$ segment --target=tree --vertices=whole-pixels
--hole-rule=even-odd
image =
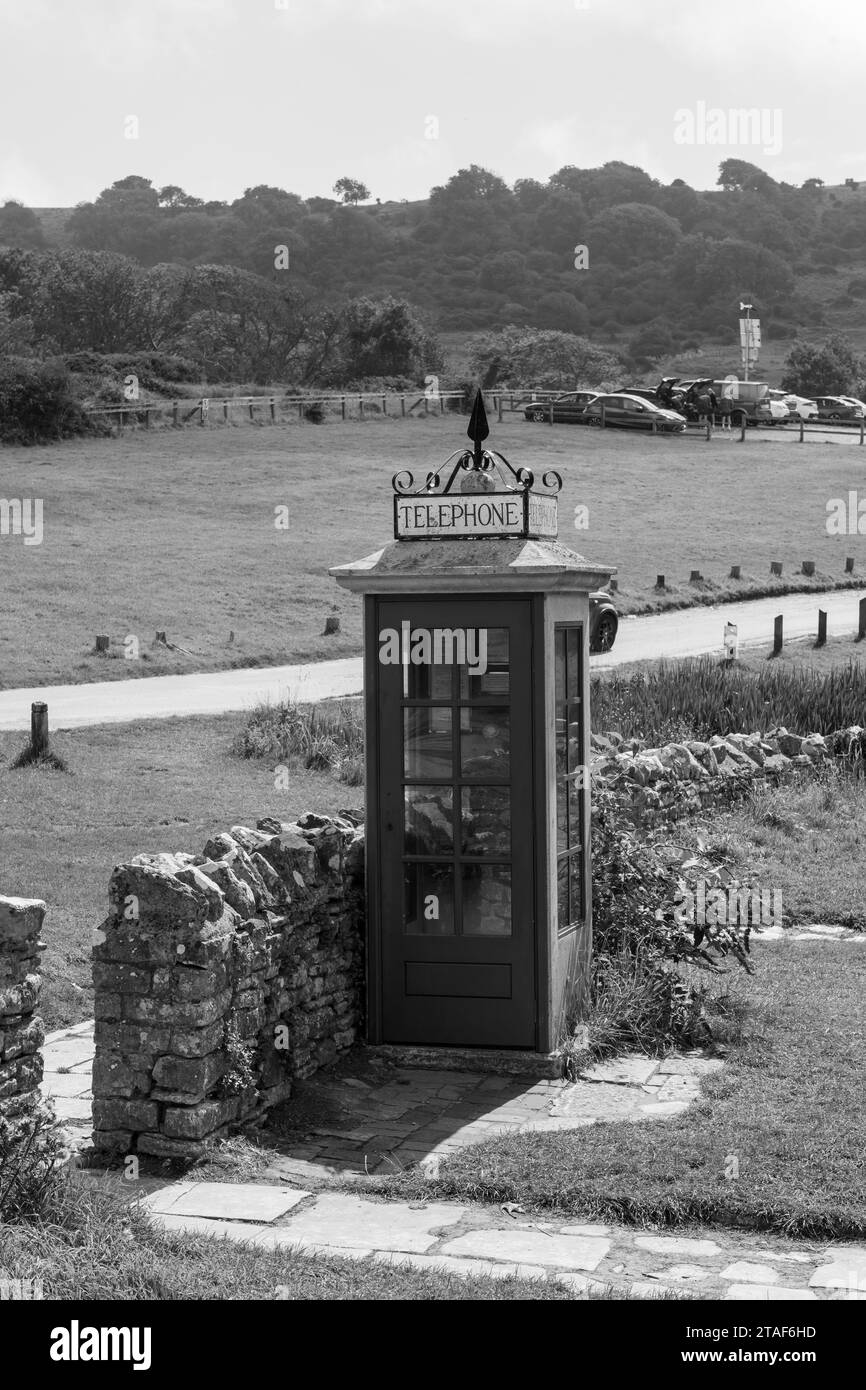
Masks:
[[[8,200],[0,209],[0,245],[30,249],[40,248],[45,245],[45,238],[39,220],[33,210],[14,200]]]
[[[820,347],[810,343],[795,344],[785,363],[785,373],[781,383],[782,389],[807,396],[848,394],[865,366],[859,361],[850,342],[843,335],[831,334]]]
[[[370,198],[371,193],[364,183],[347,177],[342,177],[334,184],[333,190],[344,204],[354,205]]]
[[[157,192],[159,207],[173,210],[180,209],[200,208],[204,206],[203,200],[188,194],[178,185],[166,185]]]
[[[678,222],[654,206],[635,203],[624,203],[603,211],[590,222],[587,238],[591,253],[597,248],[597,259],[604,259],[620,267],[649,263],[655,268],[671,254],[682,235]]]
[[[599,388],[607,384],[614,385],[622,370],[623,363],[617,356],[598,347],[587,339],[567,332],[510,326],[481,335],[469,341],[470,369],[485,389],[493,385],[516,388],[566,389],[582,386]]]
[[[804,180],[802,186],[803,191],[814,193],[820,192],[824,187],[824,180],[817,177],[812,177]]]
[[[748,191],[766,193],[778,186],[772,178],[757,166],[741,159],[729,158],[720,163],[717,185],[728,191]]]
[[[340,355],[331,373],[344,380],[384,376],[408,376],[418,378],[428,371],[442,369],[442,356],[437,340],[410,303],[390,296],[377,300],[365,296],[348,302],[342,313]]]

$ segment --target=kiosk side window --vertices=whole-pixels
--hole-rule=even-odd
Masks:
[[[584,780],[586,775],[582,725],[583,630],[581,625],[556,624],[554,631],[555,674],[557,862],[558,926],[560,933],[580,924],[584,917]]]

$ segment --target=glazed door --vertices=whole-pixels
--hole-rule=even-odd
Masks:
[[[381,850],[382,1022],[384,1042],[531,1048],[535,1043],[532,733],[531,726],[531,609],[529,600],[408,600],[378,602],[379,845]]]

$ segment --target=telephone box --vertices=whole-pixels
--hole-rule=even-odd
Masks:
[[[548,1054],[559,1044],[586,991],[591,947],[588,737],[589,593],[608,581],[614,569],[591,563],[556,541],[559,475],[548,470],[538,491],[533,474],[481,445],[488,431],[479,393],[468,432],[475,448],[452,455],[417,491],[408,471],[393,477],[395,540],[362,560],[329,570],[340,585],[364,596],[368,994],[368,1040],[374,1043],[521,1049]]]

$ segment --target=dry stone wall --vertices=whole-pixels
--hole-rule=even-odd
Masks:
[[[826,737],[819,734],[799,736],[781,727],[766,733],[718,735],[706,742],[690,741],[649,749],[639,740],[625,741],[618,734],[592,735],[591,779],[614,790],[630,809],[636,821],[647,826],[687,816],[740,795],[760,781],[779,782],[803,772],[813,772],[832,759],[843,760],[859,771],[866,770],[866,728],[854,726]]]
[[[93,1114],[95,1147],[103,1151],[192,1157],[233,1126],[253,1119],[290,1096],[293,1081],[332,1061],[361,1035],[363,1003],[363,833],[351,819],[309,815],[290,825],[266,819],[254,830],[239,826],[208,841],[202,854],[143,854],[114,870],[109,887],[110,910],[93,949],[96,1028]]]
[[[44,947],[40,937],[46,906],[43,901],[0,896],[0,1119],[11,1119],[32,1110],[39,1104],[43,1067],[41,1048],[45,1038],[42,1022],[37,1015],[41,986],[39,954]]]

